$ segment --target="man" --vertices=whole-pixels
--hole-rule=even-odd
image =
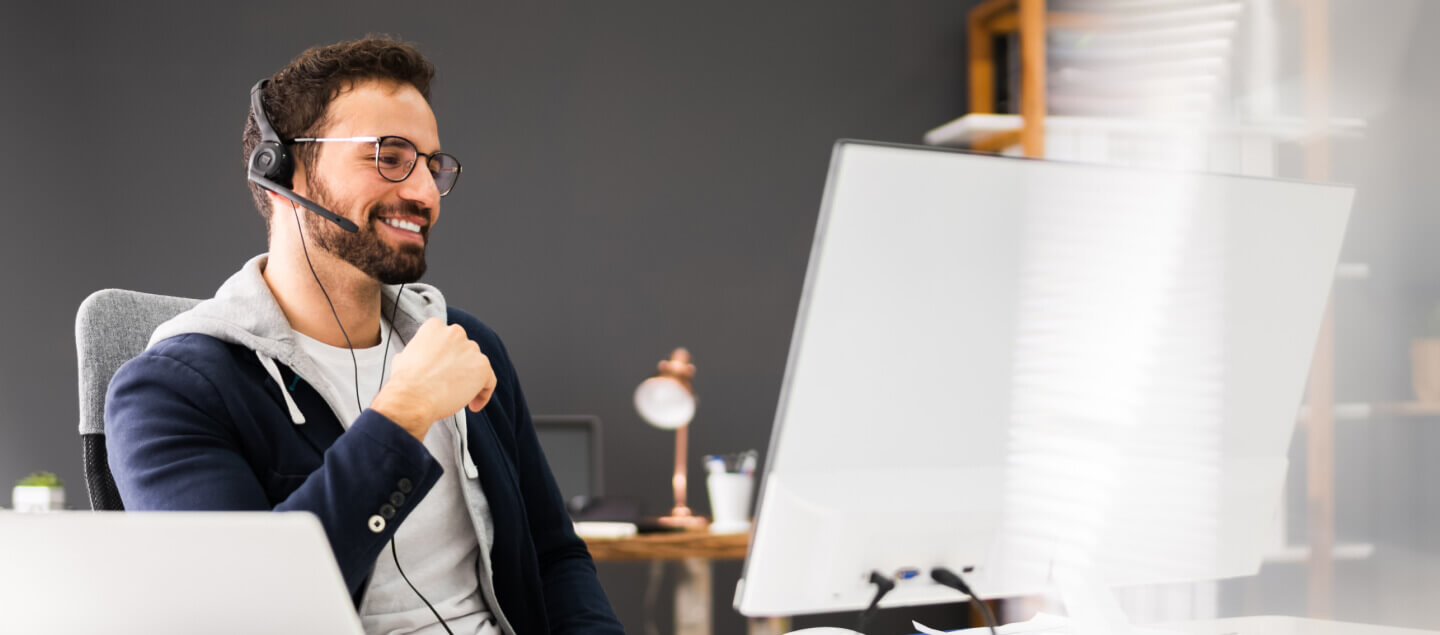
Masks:
[[[268,224],[269,252],[247,262],[212,298],[156,329],[148,349],[117,372],[107,396],[106,429],[111,468],[125,507],[132,510],[263,510],[312,512],[320,519],[367,633],[622,633],[600,585],[587,549],[576,536],[536,438],[513,365],[498,336],[474,317],[447,306],[438,289],[415,283],[425,271],[425,246],[442,202],[461,172],[458,160],[441,152],[436,119],[426,100],[434,68],[411,45],[369,38],[307,50],[263,84],[242,138],[247,163],[256,204]],[[280,181],[257,179],[252,162],[270,127],[295,161]],[[341,217],[332,221],[309,209],[310,202]]]

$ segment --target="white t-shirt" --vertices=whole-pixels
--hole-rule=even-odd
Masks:
[[[372,634],[445,633],[431,612],[398,572],[392,550],[394,544],[406,577],[444,619],[454,633],[488,635],[500,633],[480,594],[477,567],[480,546],[460,490],[463,471],[456,462],[458,433],[452,421],[437,422],[426,435],[424,445],[443,467],[445,473],[408,516],[379,556],[359,611],[365,632]],[[386,353],[385,340],[392,338],[387,324],[379,346],[355,350],[353,360],[349,349],[330,346],[296,332],[300,347],[320,366],[323,378],[343,394],[355,395],[357,370],[359,403],[368,406],[380,389],[382,365],[387,380],[396,354],[404,347],[400,338],[394,337]],[[354,401],[345,400],[338,415],[347,429],[362,412]]]

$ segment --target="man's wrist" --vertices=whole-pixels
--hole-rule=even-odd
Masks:
[[[383,392],[372,401],[371,409],[385,417],[407,431],[419,440],[423,442],[431,422],[427,421],[422,408],[415,407],[415,401],[391,396]]]

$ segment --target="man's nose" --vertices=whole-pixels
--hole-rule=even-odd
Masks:
[[[422,207],[438,211],[440,200],[440,194],[434,178],[425,163],[417,161],[417,164],[406,179],[400,183],[401,189],[400,193],[403,198],[414,201]]]

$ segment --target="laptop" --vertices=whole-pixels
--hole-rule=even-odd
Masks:
[[[286,632],[360,634],[364,633],[320,522],[309,513],[232,512],[63,512],[47,514],[0,513],[0,622],[8,633],[271,633]]]

